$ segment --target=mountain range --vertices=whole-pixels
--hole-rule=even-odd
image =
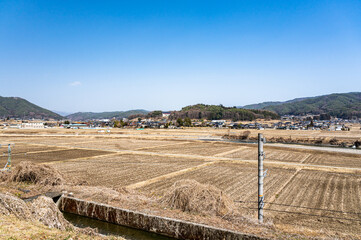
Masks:
[[[352,92],[348,93],[337,93],[313,97],[302,98],[298,98],[291,100],[283,102],[266,102],[255,104],[247,105],[240,108],[253,109],[258,109],[267,110],[275,112],[280,115],[295,115],[318,114],[327,114],[334,117],[344,118],[361,117],[361,92]]]
[[[122,118],[126,118],[132,115],[146,114],[150,111],[148,111],[141,109],[138,109],[134,110],[123,111],[105,112],[101,112],[97,113],[93,112],[79,112],[71,114],[65,117],[67,118],[74,121],[83,121],[95,119],[101,119]]]
[[[266,102],[244,106],[237,108],[230,108],[222,106],[199,104],[185,107],[181,110],[172,112],[171,117],[175,118],[182,117],[216,119],[226,118],[237,120],[235,119],[274,118],[278,115],[293,115],[320,114],[348,119],[355,117],[361,118],[361,92],[351,92],[349,93],[337,93],[313,97],[298,98],[286,101]],[[94,119],[127,118],[130,116],[144,115],[150,112],[140,109],[125,111],[103,112],[98,113],[90,112],[80,112],[71,114],[64,117],[54,112],[38,106],[22,98],[16,97],[0,97],[0,117],[5,118],[9,117],[30,119],[28,118],[45,119],[69,119],[75,121],[84,121]]]

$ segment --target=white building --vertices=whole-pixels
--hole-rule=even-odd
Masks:
[[[30,129],[40,129],[45,127],[44,124],[45,123],[39,122],[31,122],[27,123],[23,123],[21,124],[21,128]]]
[[[170,116],[171,112],[162,112],[162,117],[164,118],[168,118]]]

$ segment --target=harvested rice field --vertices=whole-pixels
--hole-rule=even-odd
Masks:
[[[361,154],[355,154],[341,153],[327,151],[317,150],[295,149],[274,147],[270,146],[265,147],[265,162],[270,161],[276,161],[288,163],[293,163],[308,164],[326,166],[342,167],[353,168],[361,168]],[[239,149],[222,156],[230,158],[248,160],[257,160],[257,146],[241,146]]]
[[[190,143],[167,146],[149,149],[150,152],[165,153],[176,154],[195,155],[208,156],[212,156],[223,153],[233,150],[240,145],[238,144],[230,143],[208,142],[190,142]]]
[[[176,181],[184,179],[192,179],[204,184],[209,184],[221,189],[235,200],[242,201],[249,201],[257,198],[257,168],[255,164],[239,163],[232,163],[220,162],[189,172],[185,173],[181,175],[151,184],[140,189],[142,191],[157,195],[161,195],[171,187]],[[265,184],[269,187],[265,188],[265,195],[271,196],[280,189],[282,185],[295,173],[295,169],[269,168],[268,171],[269,176],[265,180]]]
[[[64,149],[64,148],[53,146],[47,146],[39,145],[27,144],[20,143],[12,145],[11,146],[11,152],[13,156],[18,154],[31,153],[46,151],[60,150]],[[0,147],[0,154],[3,155],[8,153],[8,147],[7,145]]]
[[[12,160],[13,167],[23,160],[54,166],[67,180],[75,180],[91,187],[127,188],[151,198],[159,199],[179,180],[191,179],[203,184],[208,184],[216,187],[231,198],[243,214],[257,220],[257,145],[222,141],[218,137],[218,133],[214,134],[216,141],[208,141],[194,140],[198,133],[201,140],[208,134],[204,131],[193,130],[189,132],[176,130],[149,131],[145,132],[126,130],[124,134],[101,135],[81,134],[63,135],[57,134],[46,136],[31,134],[25,134],[14,136],[0,136],[1,143],[14,142]],[[361,239],[361,213],[359,209],[361,205],[361,154],[351,154],[339,149],[332,151],[306,146],[302,148],[290,145],[283,147],[279,145],[265,144],[266,157],[265,166],[269,173],[265,180],[265,220],[274,224],[275,228],[285,233],[293,234],[298,233],[313,237],[331,236],[335,234],[340,238]],[[1,150],[0,165],[4,166],[7,159],[7,147],[3,146]]]
[[[98,185],[110,187],[123,187],[132,184],[164,175],[184,169],[187,169],[205,163],[202,161],[196,160],[190,161],[182,159],[164,157],[127,154],[115,155],[98,158],[75,161],[69,161],[62,163],[55,163],[54,166],[63,173],[70,178],[76,175],[76,178],[87,181],[91,185]]]
[[[275,223],[284,225],[293,226],[301,225],[307,228],[313,228],[316,226],[321,229],[331,228],[336,231],[341,232],[347,231],[352,232],[359,233],[361,226],[361,213],[360,209],[361,203],[361,193],[360,189],[361,179],[361,174],[352,174],[324,172],[305,170],[301,170],[290,181],[277,196],[273,202],[267,206],[268,212],[274,218]]]
[[[102,155],[110,154],[111,152],[93,150],[75,149],[66,149],[62,150],[54,150],[50,151],[38,152],[23,154],[13,155],[12,158],[12,163],[14,164],[18,163],[22,161],[30,161],[36,163],[48,163],[56,161],[67,161],[67,160],[83,158],[92,157]]]
[[[169,146],[175,145],[178,144],[182,144],[182,142],[174,141],[161,141],[157,140],[125,139],[119,139],[108,138],[104,139],[95,139],[87,141],[79,142],[75,142],[71,144],[66,144],[69,146],[83,148],[101,149],[112,150],[116,151],[119,150],[127,150],[146,149],[164,145]]]

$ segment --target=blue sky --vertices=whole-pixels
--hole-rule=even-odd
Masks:
[[[340,92],[361,91],[361,1],[278,1],[274,0],[200,1],[135,1],[14,1],[0,0],[0,96],[19,96],[48,109],[71,112],[82,111],[109,111],[135,109],[160,110],[175,110],[187,105],[200,103],[236,106],[272,100],[287,100],[298,97],[312,96]]]

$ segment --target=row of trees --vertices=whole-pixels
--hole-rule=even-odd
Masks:
[[[185,107],[180,111],[176,111],[171,113],[170,118],[173,119],[177,119],[179,118],[186,119],[184,118],[197,119],[218,120],[223,119],[232,119],[232,121],[242,121],[246,120],[250,121],[254,120],[258,118],[269,119],[279,119],[279,115],[273,112],[268,111],[264,110],[254,110],[242,109],[234,107],[225,107],[222,105],[212,105],[199,104]]]

